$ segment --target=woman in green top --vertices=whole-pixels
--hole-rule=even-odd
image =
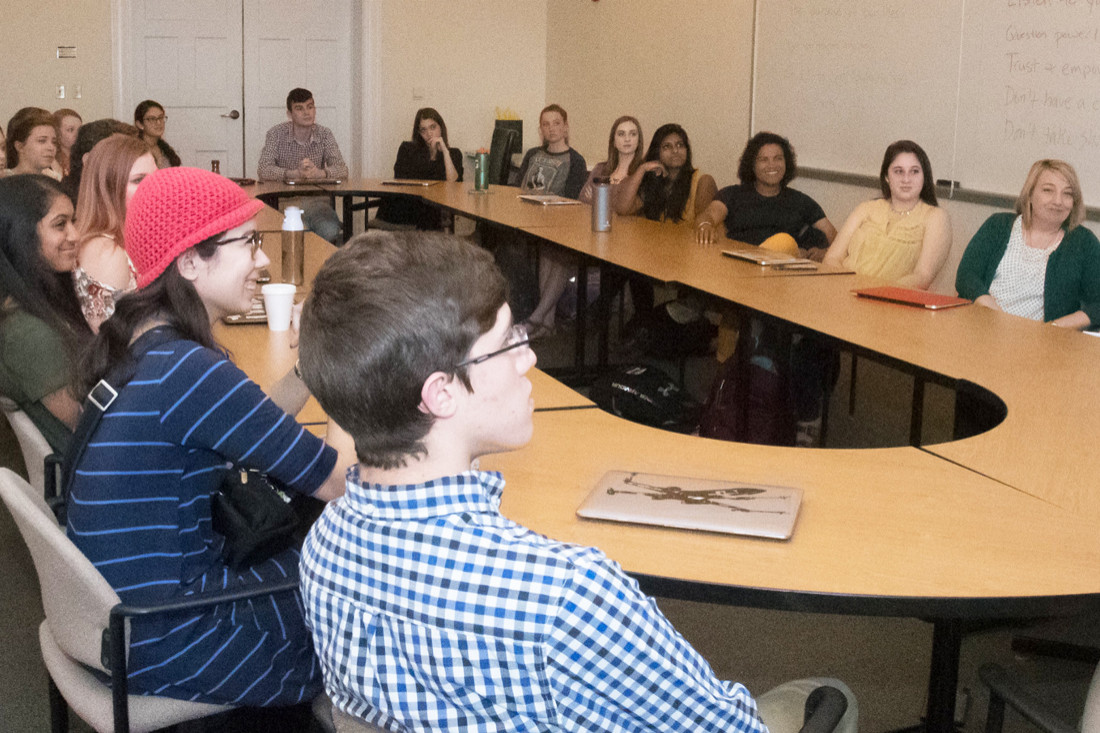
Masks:
[[[995,213],[983,225],[969,243],[957,270],[956,287],[959,295],[989,308],[1059,326],[1081,330],[1100,323],[1100,240],[1081,224],[1085,216],[1085,206],[1077,174],[1065,161],[1045,159],[1033,164],[1015,206],[1015,213]]]
[[[46,176],[27,174],[0,179],[0,392],[27,413],[56,452],[64,450],[79,417],[80,403],[72,394],[70,366],[91,335],[73,288],[71,273],[75,265],[77,237],[73,222],[73,203],[56,182]]]

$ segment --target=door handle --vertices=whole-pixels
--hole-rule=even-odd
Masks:
[[[235,109],[228,113],[219,115],[222,117],[230,119],[235,120],[240,117],[240,112]]]

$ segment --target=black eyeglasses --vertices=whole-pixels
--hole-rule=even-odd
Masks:
[[[516,324],[511,327],[504,347],[484,355],[463,361],[456,365],[455,369],[482,363],[492,358],[517,348],[523,347],[529,345],[529,337],[526,327],[522,324]]]
[[[254,258],[262,243],[262,234],[258,231],[254,231],[248,235],[225,240],[218,240],[215,242],[218,246],[222,246],[242,242],[247,242],[251,250],[251,256]]]

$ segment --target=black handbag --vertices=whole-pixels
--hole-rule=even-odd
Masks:
[[[224,537],[221,559],[233,569],[243,569],[263,561],[296,544],[299,539],[299,517],[289,496],[280,489],[265,475],[257,471],[234,467],[228,473],[221,486],[212,496],[211,510],[213,530]]]

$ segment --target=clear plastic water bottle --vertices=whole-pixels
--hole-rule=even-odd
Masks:
[[[303,209],[293,206],[289,206],[285,209],[282,230],[282,274],[284,282],[300,286],[304,283],[304,224],[302,219]]]

